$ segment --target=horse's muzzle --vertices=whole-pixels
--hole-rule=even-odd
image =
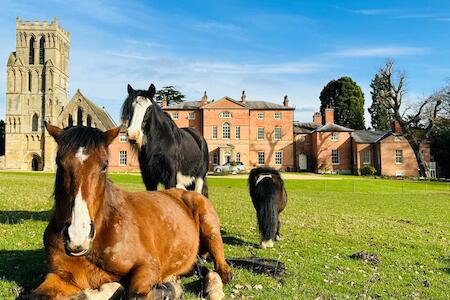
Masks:
[[[90,232],[88,237],[82,244],[78,245],[74,244],[70,239],[69,233],[68,231],[70,224],[68,223],[65,224],[62,231],[62,236],[63,238],[65,251],[67,255],[72,256],[83,256],[88,254],[91,248],[95,235],[96,231],[95,230],[95,226],[94,222],[91,222],[90,226]]]

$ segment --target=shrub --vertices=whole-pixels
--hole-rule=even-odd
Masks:
[[[376,174],[377,170],[372,166],[364,166],[361,170],[361,175],[366,176],[372,176]]]

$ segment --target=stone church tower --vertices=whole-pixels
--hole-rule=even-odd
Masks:
[[[41,23],[37,21],[32,23],[28,21],[24,23],[17,17],[16,22],[16,51],[10,54],[7,63],[6,114],[5,122],[6,126],[5,165],[6,169],[31,170],[53,170],[56,153],[56,145],[45,129],[44,120],[57,125],[58,118],[67,102],[68,92],[68,71],[70,40],[70,34],[60,27],[56,18],[49,24],[46,20]]]

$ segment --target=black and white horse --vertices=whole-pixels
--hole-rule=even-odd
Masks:
[[[282,178],[277,170],[267,167],[259,167],[251,170],[248,181],[252,201],[257,213],[258,224],[261,237],[261,248],[273,247],[273,240],[280,240],[280,229],[281,223],[278,215],[283,211],[287,203],[287,195]]]
[[[127,132],[129,141],[137,147],[140,167],[144,183],[148,190],[156,190],[158,183],[162,183],[166,189],[174,187],[194,190],[208,197],[207,184],[205,180],[209,165],[207,143],[201,134],[195,128],[178,128],[169,115],[163,111],[153,98],[156,92],[155,87],[152,83],[147,91],[134,89],[128,84],[128,95],[122,107],[122,123],[129,123]]]

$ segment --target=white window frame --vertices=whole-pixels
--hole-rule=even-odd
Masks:
[[[398,164],[403,164],[403,150],[401,149],[396,149],[395,152],[395,164],[400,165]]]
[[[282,151],[276,151],[275,154],[275,165],[282,165],[282,157],[283,159]]]
[[[277,140],[278,141],[282,139],[282,128],[278,126],[279,127],[275,127],[274,130],[274,140]],[[279,137],[277,137],[277,130],[279,130]]]
[[[127,151],[125,150],[121,151],[119,151],[119,166],[126,166],[127,164]]]
[[[264,127],[258,127],[257,130],[257,140],[264,140],[265,130],[264,132]],[[262,131],[262,138],[260,138],[260,134]]]
[[[371,163],[371,152],[370,150],[367,150],[363,151],[363,164],[366,165],[370,165]]]
[[[212,126],[212,139],[217,139],[218,137],[218,130],[217,126]]]
[[[232,118],[232,114],[228,111],[224,111],[220,113],[219,117],[222,118]]]
[[[336,132],[332,132],[331,137],[331,141],[335,141],[334,142],[339,140],[339,134]]]
[[[281,118],[281,112],[275,112],[274,115],[274,119],[280,120]]]
[[[241,155],[239,151],[237,154],[236,152],[236,162],[241,162]]]
[[[265,152],[263,151],[258,151],[257,154],[257,164],[260,165],[265,165]],[[263,162],[261,164],[261,157],[262,159]]]
[[[259,120],[263,120],[264,118],[264,112],[258,112],[257,115],[257,119]]]
[[[235,139],[240,139],[241,135],[240,132],[241,134],[240,130],[240,126],[236,126],[235,129]]]
[[[175,113],[171,113],[172,120],[178,120],[179,118],[179,113],[177,112],[173,112]]]
[[[230,139],[231,137],[231,127],[230,123],[226,122],[222,124],[222,139]],[[224,126],[228,125],[227,126],[227,127]],[[226,128],[227,130],[224,129]]]
[[[120,133],[119,136],[119,142],[123,142],[121,143],[127,142],[127,134],[125,133]]]
[[[196,113],[194,112],[189,112],[188,115],[188,120],[195,120],[196,118]]]
[[[339,165],[340,163],[340,154],[338,149],[332,149],[331,160],[333,165]],[[336,163],[335,158],[337,158],[337,162]]]

